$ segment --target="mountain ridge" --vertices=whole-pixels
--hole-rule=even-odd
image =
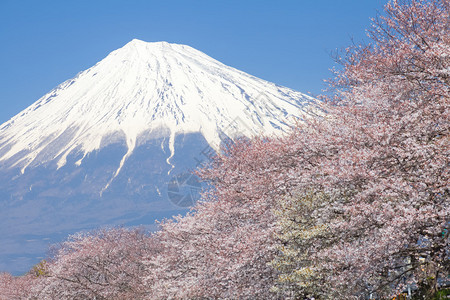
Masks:
[[[118,132],[125,133],[128,150],[122,161],[132,153],[139,135],[147,129],[156,129],[162,126],[169,127],[171,131],[170,140],[171,157],[173,154],[173,138],[178,133],[201,132],[214,149],[218,149],[220,142],[219,132],[236,118],[240,118],[246,125],[240,129],[241,134],[248,136],[257,132],[249,132],[248,128],[255,125],[267,134],[273,134],[280,129],[286,129],[284,121],[270,116],[271,108],[261,101],[254,103],[264,90],[264,97],[285,114],[285,119],[298,115],[290,113],[297,106],[298,112],[313,100],[311,97],[257,78],[248,74],[225,65],[197,50],[188,46],[161,42],[149,43],[134,39],[123,47],[112,52],[98,63],[58,86],[22,112],[0,126],[0,145],[10,150],[0,152],[0,162],[4,162],[24,150],[29,152],[11,164],[12,167],[20,165],[22,174],[52,140],[52,136],[62,136],[62,129],[73,128],[74,140],[54,153],[52,159],[58,158],[58,168],[64,166],[69,153],[79,147],[84,155],[78,163],[82,161],[86,154],[99,149],[103,137]],[[285,101],[286,95],[295,101]],[[239,100],[229,104],[235,97]],[[21,136],[21,141],[13,137]],[[41,142],[47,138],[49,143]]]
[[[129,226],[144,225],[154,230],[154,221],[185,213],[198,198],[203,186],[199,179],[192,175],[191,170],[209,161],[222,142],[239,136],[272,135],[284,134],[294,121],[320,114],[320,103],[311,97],[285,87],[279,86],[228,66],[191,47],[163,42],[150,43],[135,40],[112,52],[98,63],[59,85],[23,111],[0,126],[0,269],[19,274],[28,270],[43,257],[49,243],[56,243],[69,234],[102,226]]]

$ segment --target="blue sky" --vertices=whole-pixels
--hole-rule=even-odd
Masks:
[[[387,0],[297,0],[293,1],[213,0],[158,1],[146,0],[78,0],[74,1],[44,0],[0,0],[0,125],[24,109],[60,83],[74,76],[79,72],[90,67],[114,50],[121,47],[135,37],[145,41],[165,41],[189,45],[228,65],[269,81],[292,88],[301,92],[318,94],[324,86],[322,80],[331,76],[329,70],[334,64],[329,52],[350,45],[352,37],[355,41],[363,40],[371,19],[380,11]]]

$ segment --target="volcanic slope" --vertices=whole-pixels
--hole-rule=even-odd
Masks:
[[[97,64],[58,86],[22,112],[0,126],[0,246],[0,270],[22,272],[39,259],[49,242],[56,241],[67,234],[104,225],[125,225],[152,224],[154,220],[182,212],[194,202],[201,187],[199,181],[188,172],[202,162],[206,162],[223,141],[238,136],[271,135],[284,133],[294,121],[318,114],[319,103],[313,98],[290,89],[265,81],[223,64],[201,52],[188,46],[162,42],[150,43],[134,40],[114,51]]]

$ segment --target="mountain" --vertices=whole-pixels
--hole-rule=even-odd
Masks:
[[[239,136],[245,136],[282,134],[297,119],[301,119],[316,114],[318,105],[315,99],[290,89],[262,80],[223,64],[201,52],[185,45],[171,44],[164,42],[150,43],[134,40],[114,51],[97,64],[58,86],[22,112],[0,126],[0,269],[19,273],[25,271],[42,257],[48,243],[58,241],[70,233],[106,225],[124,225],[153,224],[155,220],[184,212],[198,197],[202,184],[188,171],[209,160],[223,141]]]

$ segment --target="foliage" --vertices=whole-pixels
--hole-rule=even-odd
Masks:
[[[47,276],[49,275],[48,270],[48,265],[46,261],[47,260],[43,260],[37,264],[31,269],[29,273],[37,277],[43,276]]]
[[[320,271],[319,265],[316,265],[313,258],[319,244],[317,240],[327,241],[333,237],[327,224],[320,221],[321,217],[319,213],[325,206],[330,205],[330,197],[321,192],[310,191],[306,191],[301,194],[298,193],[282,198],[276,214],[279,218],[278,223],[280,230],[277,236],[280,244],[279,249],[280,253],[271,263],[272,266],[280,271],[278,283],[273,290],[292,297],[319,297],[318,292],[326,289],[326,283]]]
[[[448,299],[448,297],[450,294],[450,289],[443,289],[445,290],[437,291],[432,300],[441,300]]]

